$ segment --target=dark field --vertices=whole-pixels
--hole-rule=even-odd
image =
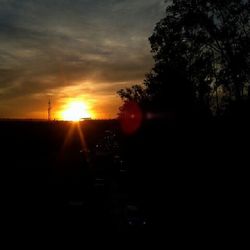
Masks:
[[[182,125],[157,123],[147,124],[133,136],[124,135],[120,130],[119,121],[85,121],[80,123],[58,122],[1,121],[0,126],[1,178],[2,190],[3,212],[6,228],[22,230],[25,225],[38,230],[45,226],[46,230],[55,230],[70,231],[75,229],[79,232],[86,230],[90,232],[151,233],[155,231],[168,232],[169,237],[190,234],[194,232],[204,235],[208,233],[219,233],[220,228],[231,224],[229,218],[232,207],[242,199],[245,183],[242,179],[248,148],[241,143],[249,139],[249,133],[238,130],[229,137],[227,132],[238,127],[234,123],[213,121],[209,124],[186,125],[185,130]],[[204,128],[209,128],[204,134]],[[165,227],[164,231],[159,228]],[[220,130],[223,126],[224,131]]]
[[[146,216],[142,208],[140,199],[134,197],[135,190],[129,185],[130,181],[127,164],[124,158],[123,150],[121,146],[124,139],[120,131],[120,127],[118,121],[84,121],[79,123],[63,122],[10,121],[4,121],[0,122],[1,177],[3,186],[3,205],[6,216],[6,225],[12,229],[18,227],[21,231],[26,224],[37,230],[45,226],[46,230],[56,230],[71,231],[72,229],[85,230],[96,232],[115,232],[143,231],[146,224]]]

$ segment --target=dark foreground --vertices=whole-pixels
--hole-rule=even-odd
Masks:
[[[61,122],[49,122],[3,121],[0,124],[1,180],[3,195],[3,205],[6,224],[10,230],[18,228],[22,232],[27,225],[33,229],[40,229],[45,226],[45,230],[68,231],[75,230],[79,232],[87,231],[96,233],[139,231],[143,231],[146,224],[146,216],[142,210],[140,202],[129,196],[129,177],[127,164],[122,156],[120,144],[121,138],[118,121],[87,121],[79,123]]]
[[[1,121],[0,126],[0,137],[2,200],[2,215],[6,231],[13,231],[23,232],[27,226],[30,231],[40,230],[82,233],[86,231],[93,233],[110,234],[110,233],[142,235],[162,234],[170,240],[214,237],[221,237],[221,232],[232,227],[235,217],[231,215],[234,208],[241,206],[246,188],[244,176],[248,151],[249,135],[247,122],[236,123],[229,120],[215,121],[210,120],[209,124],[199,123],[186,125],[180,124],[152,122],[143,126],[136,134],[128,136],[123,134],[117,121],[85,121],[78,124],[59,122],[24,122]]]

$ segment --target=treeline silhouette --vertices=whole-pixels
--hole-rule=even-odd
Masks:
[[[168,223],[168,229],[173,233],[182,231],[189,235],[193,233],[203,236],[208,233],[219,233],[219,230],[227,228],[226,233],[234,224],[235,208],[243,204],[247,181],[245,177],[249,137],[250,92],[249,83],[250,21],[250,9],[249,1],[239,0],[209,1],[175,0],[166,9],[166,16],[158,22],[150,39],[151,51],[155,62],[151,71],[147,74],[143,83],[118,91],[124,103],[120,108],[119,117],[125,134],[124,141],[124,146],[133,174],[133,194],[147,203],[148,212],[157,225]]]
[[[150,73],[146,75],[143,85],[135,85],[130,88],[122,89],[118,93],[125,102],[133,100],[138,103],[144,111],[164,112],[173,111],[181,115],[203,114],[207,111],[215,115],[228,112],[232,103],[239,103],[249,101],[249,56],[250,50],[249,25],[249,1],[238,1],[229,0],[221,2],[211,1],[183,1],[179,0],[166,8],[166,15],[156,26],[152,35],[149,39],[155,64]]]

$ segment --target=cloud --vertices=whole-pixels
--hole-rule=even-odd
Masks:
[[[18,100],[24,111],[26,102],[20,103],[20,98],[30,98],[34,96],[45,95],[72,86],[82,87],[87,93],[98,96],[103,92],[103,97],[113,95],[123,83],[130,84],[140,82],[152,65],[152,61],[148,39],[155,24],[164,15],[164,0],[52,0],[22,0],[0,0],[0,115],[7,112],[5,108],[8,102],[14,103]],[[37,104],[37,108],[42,107]]]

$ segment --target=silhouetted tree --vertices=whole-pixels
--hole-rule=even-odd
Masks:
[[[206,1],[200,0],[173,0],[172,4],[167,7],[166,11],[166,15],[156,26],[152,35],[149,39],[155,64],[151,72],[147,74],[143,84],[145,86],[136,85],[121,91],[117,92],[125,102],[133,100],[146,109],[163,112],[167,109],[174,109],[183,113],[197,110],[197,107],[202,110],[216,110],[219,112],[223,105],[231,101],[241,101],[249,95],[249,68],[250,38],[249,34],[250,28],[250,5],[249,1],[243,0],[232,0],[218,1],[210,0]]]

